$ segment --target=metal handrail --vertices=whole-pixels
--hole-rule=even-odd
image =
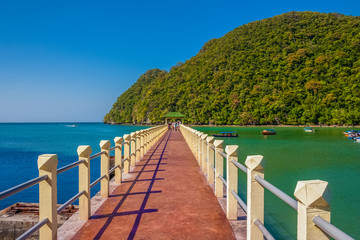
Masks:
[[[231,160],[232,163],[241,170],[247,174],[247,167],[238,162],[234,160]]]
[[[41,228],[41,227],[49,222],[49,219],[48,218],[44,218],[43,220],[39,222],[29,229],[15,240],[24,240],[31,236],[32,234]]]
[[[262,233],[264,237],[268,240],[275,240],[275,239],[271,234],[265,227],[259,219],[255,219],[254,222],[254,223],[259,229]]]
[[[314,224],[318,227],[324,232],[330,236],[337,240],[353,240],[355,239],[351,237],[333,225],[324,219],[317,215],[312,219],[312,220]]]
[[[119,146],[115,146],[113,147],[112,147],[108,150],[111,151],[117,148]]]
[[[84,190],[80,192],[66,202],[58,208],[57,209],[57,213],[59,213],[68,206],[72,203],[75,202],[78,198],[84,194],[85,194],[85,190]]]
[[[94,187],[97,183],[99,183],[102,179],[106,177],[105,173],[104,175],[100,177],[92,183],[90,184],[90,188]]]
[[[41,182],[42,181],[47,179],[48,177],[48,175],[44,175],[36,178],[32,179],[28,181],[13,187],[0,193],[0,200],[1,200],[14,194],[32,186],[36,184]]]
[[[243,209],[246,214],[247,212],[247,205],[245,203],[233,189],[231,192],[232,194],[235,198],[242,209]]]
[[[79,165],[85,162],[85,160],[81,160],[76,162],[75,162],[65,166],[58,169],[57,170],[57,174],[59,174],[66,171]]]
[[[298,205],[297,201],[292,198],[288,195],[273,185],[264,179],[257,175],[256,174],[255,179],[256,181],[265,188],[267,189],[286,203],[296,210],[297,210],[298,206]]]
[[[215,147],[211,145],[210,148],[214,150],[215,152]]]
[[[215,167],[211,164],[210,163],[210,167],[215,173],[216,171]]]
[[[106,153],[106,151],[101,151],[103,152],[100,152],[90,156],[90,160],[91,160],[100,156],[101,156],[101,155]]]
[[[118,165],[115,166],[109,170],[109,174],[114,172],[116,168],[120,167],[119,163]]]
[[[219,150],[218,152],[222,157],[227,158],[227,156],[224,152]]]
[[[126,158],[122,160],[122,164],[123,163],[129,159],[127,158]]]
[[[225,186],[227,187],[227,183],[226,180],[222,177],[224,176],[222,176],[219,174],[218,173],[218,178],[222,181]]]

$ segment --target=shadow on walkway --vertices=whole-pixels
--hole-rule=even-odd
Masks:
[[[143,158],[136,166],[131,173],[132,177],[125,180],[116,188],[104,203],[76,234],[72,239],[234,239],[233,231],[213,192],[201,172],[197,163],[181,133],[168,131],[159,141]]]

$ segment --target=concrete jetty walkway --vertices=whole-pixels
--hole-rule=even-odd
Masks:
[[[212,190],[200,170],[194,157],[180,132],[168,131],[160,140],[131,171],[131,178],[126,180],[114,190],[105,202],[76,234],[72,239],[235,239],[232,229]]]

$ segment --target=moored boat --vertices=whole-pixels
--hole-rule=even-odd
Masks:
[[[221,132],[218,134],[213,134],[214,137],[238,137],[238,134],[235,132]]]
[[[266,129],[262,131],[262,134],[265,135],[276,135],[276,133],[275,129]]]
[[[345,131],[342,133],[346,136],[348,136],[354,134],[359,134],[360,132],[359,130],[347,130],[349,131]]]
[[[314,132],[315,131],[314,128],[310,127],[305,127],[304,130],[306,132]]]

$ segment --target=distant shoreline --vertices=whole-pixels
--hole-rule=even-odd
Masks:
[[[192,127],[315,127],[320,128],[324,127],[325,128],[360,128],[360,125],[353,125],[355,126],[349,125],[308,125],[310,124],[302,125],[254,125],[211,125],[193,124],[185,124]],[[135,124],[127,123],[114,123],[104,122],[104,124],[111,125],[128,125],[141,126],[145,126],[162,125],[158,123],[150,124],[143,124],[139,123]]]

